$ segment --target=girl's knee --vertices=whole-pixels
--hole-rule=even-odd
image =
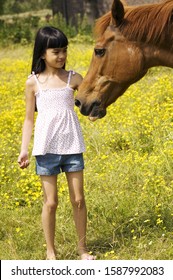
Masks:
[[[72,206],[78,209],[82,209],[85,205],[85,201],[84,198],[80,198],[82,199],[71,200]]]
[[[53,212],[56,211],[58,204],[58,202],[56,201],[46,201],[44,204],[44,205],[47,209],[49,212]]]

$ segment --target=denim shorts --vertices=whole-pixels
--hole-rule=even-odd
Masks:
[[[62,172],[73,172],[80,171],[84,169],[84,164],[83,155],[82,153],[78,154],[68,155],[64,155],[52,154],[48,153],[50,154],[40,155],[36,156],[36,171],[37,175],[56,175]]]

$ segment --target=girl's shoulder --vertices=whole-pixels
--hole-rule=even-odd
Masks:
[[[29,75],[26,81],[26,84],[31,85],[35,84],[35,74],[33,73]]]
[[[72,70],[69,70],[72,72],[71,77],[70,85],[71,83],[74,89],[77,89],[78,87],[81,83],[83,79],[83,77],[78,73]]]
[[[26,88],[31,90],[34,91],[35,91],[36,85],[36,78],[34,73],[33,73],[29,75],[26,81]]]

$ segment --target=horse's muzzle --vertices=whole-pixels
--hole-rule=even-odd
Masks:
[[[101,106],[101,101],[99,101],[97,100],[90,104],[86,104],[88,105],[82,103],[79,99],[75,99],[75,104],[78,108],[79,107],[81,114],[86,115],[84,116],[89,116],[91,120],[92,119],[95,120],[95,119],[104,117],[106,114],[106,109],[103,109]]]

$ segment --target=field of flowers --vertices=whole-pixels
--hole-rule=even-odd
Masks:
[[[78,109],[76,108],[82,127],[87,149],[85,156],[85,190],[88,212],[88,248],[97,255],[97,259],[173,259],[173,82],[172,78],[173,70],[164,68],[154,68],[141,81],[130,87],[126,93],[114,104],[109,107],[106,117],[93,123],[79,113]],[[32,52],[31,47],[0,49],[0,189],[0,259],[45,259],[45,243],[42,231],[40,217],[42,202],[42,193],[39,179],[35,174],[35,167],[34,158],[31,158],[31,164],[27,170],[20,170],[17,163],[17,158],[20,150],[21,138],[21,133],[25,110],[24,93],[25,80],[30,73],[31,56]],[[59,207],[57,213],[57,225],[56,240],[59,259],[76,259],[76,238],[65,177],[62,173],[58,178],[59,190]],[[71,43],[69,47],[69,54],[67,69],[73,69],[85,76],[92,53],[92,46]]]

